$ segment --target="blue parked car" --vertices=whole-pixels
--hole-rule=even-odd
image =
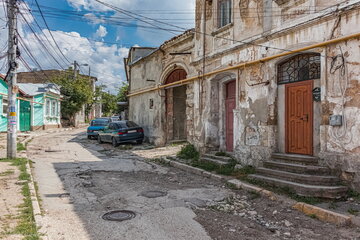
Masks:
[[[97,138],[99,144],[103,143],[104,142],[112,143],[113,146],[116,147],[121,143],[130,142],[135,142],[138,144],[142,144],[144,139],[144,132],[143,128],[134,123],[135,122],[124,120],[126,121],[122,121],[112,122],[101,131],[99,131],[99,134]]]
[[[104,130],[105,126],[107,126],[110,122],[111,121],[110,118],[99,118],[91,121],[90,125],[87,129],[87,135],[88,139],[97,139],[98,135],[98,132]]]

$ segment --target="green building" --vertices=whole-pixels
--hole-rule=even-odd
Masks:
[[[30,131],[35,130],[61,127],[61,115],[60,111],[61,107],[61,96],[59,87],[54,84],[45,84],[22,83],[18,84],[19,92],[17,99],[18,125],[18,131]],[[7,115],[8,101],[7,94],[8,88],[6,83],[0,76],[0,104],[1,108],[0,125],[0,131],[3,132],[7,130]]]

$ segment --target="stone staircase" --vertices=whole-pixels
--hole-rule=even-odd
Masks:
[[[227,156],[216,156],[216,154],[214,153],[208,153],[206,154],[202,154],[200,160],[201,161],[215,164],[219,166],[223,166],[229,164],[231,162],[232,158]]]
[[[330,169],[319,165],[317,157],[308,156],[291,154],[286,154],[274,153],[270,160],[264,162],[262,167],[256,168],[256,174],[249,175],[249,178],[267,183],[274,186],[288,187],[292,189],[299,195],[303,196],[336,199],[340,198],[346,195],[348,188],[344,186],[342,186],[339,178],[332,175]]]

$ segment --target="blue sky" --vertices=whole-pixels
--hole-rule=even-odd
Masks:
[[[139,15],[134,16],[151,24],[145,23],[127,15],[111,9],[93,0],[38,0],[47,23],[58,45],[69,62],[61,56],[45,26],[34,0],[25,0],[25,4],[21,4],[20,8],[23,16],[19,15],[19,32],[23,39],[24,43],[31,51],[33,57],[37,59],[42,69],[56,69],[67,68],[75,60],[82,64],[89,64],[92,70],[92,75],[98,77],[99,83],[107,86],[114,94],[125,78],[123,63],[123,58],[127,56],[129,48],[134,45],[155,47],[184,29],[194,27],[195,0],[101,0],[104,2]],[[35,62],[22,49],[24,60],[30,68],[39,68]],[[7,41],[7,29],[0,29],[0,47]],[[177,28],[149,20],[149,17],[181,27]],[[49,45],[50,56],[39,42],[38,38]],[[158,29],[159,27],[175,29],[179,32],[173,33]],[[0,17],[5,19],[4,8],[0,6]],[[27,71],[25,63],[20,63],[20,71]],[[0,72],[4,73],[3,62],[1,59],[0,64]],[[88,72],[88,67],[81,67],[84,73]],[[35,29],[36,35],[31,30],[28,23]],[[140,17],[145,15],[148,19]],[[0,0],[0,5],[4,3]],[[31,10],[32,14],[27,10]],[[27,23],[23,18],[27,19]]]

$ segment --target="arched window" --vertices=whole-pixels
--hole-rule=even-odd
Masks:
[[[278,82],[279,84],[295,82],[308,80],[319,79],[321,73],[320,58],[320,54],[314,53],[309,53],[305,54],[300,54],[288,59],[282,63],[278,67]]]
[[[165,84],[169,84],[175,82],[186,79],[187,75],[186,71],[182,69],[178,69],[174,70],[174,71],[170,73],[165,82]]]

